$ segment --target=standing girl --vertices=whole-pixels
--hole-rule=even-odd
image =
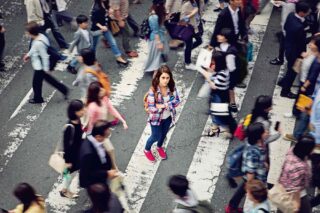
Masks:
[[[106,95],[105,90],[99,82],[92,82],[89,86],[87,94],[87,104],[86,102],[87,110],[88,123],[85,128],[87,134],[91,134],[92,129],[96,121],[101,120],[108,120],[108,113],[109,113],[122,122],[124,129],[128,129],[127,123],[116,109],[115,109],[110,100]],[[115,159],[114,147],[108,138],[107,138],[104,145],[111,159],[112,163],[112,168],[118,170]]]
[[[165,65],[160,67],[152,81],[152,85],[148,93],[147,99],[149,116],[148,121],[151,126],[151,135],[147,141],[144,152],[148,160],[155,163],[155,158],[151,151],[152,144],[157,141],[157,150],[161,159],[166,159],[167,156],[162,146],[165,138],[170,127],[171,123],[175,121],[176,112],[175,108],[179,105],[180,101],[178,93],[175,87],[175,83],[171,72],[168,66]]]
[[[168,54],[168,44],[166,36],[166,31],[164,25],[165,18],[166,14],[166,10],[163,2],[159,2],[161,3],[154,3],[151,8],[151,14],[148,19],[151,32],[150,37],[148,41],[148,58],[145,65],[145,70],[146,72],[150,72],[154,71],[154,76],[156,75],[156,71],[159,69],[161,62],[166,62],[167,52]]]
[[[82,142],[82,136],[83,132],[81,123],[80,119],[85,113],[84,109],[84,105],[82,101],[78,100],[72,100],[67,109],[68,118],[69,120],[65,127],[63,136],[64,158],[66,163],[66,167],[67,167],[63,173],[63,188],[60,192],[60,195],[63,197],[73,198],[77,196],[69,190],[72,178],[70,174],[75,171],[79,170],[79,159],[80,149]]]

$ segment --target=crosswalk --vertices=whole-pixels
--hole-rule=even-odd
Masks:
[[[178,173],[186,175],[191,183],[191,187],[195,192],[198,198],[211,201],[222,192],[215,189],[221,181],[221,173],[225,166],[225,158],[231,142],[220,137],[200,137],[206,134],[211,123],[211,117],[199,113],[207,107],[199,105],[200,111],[194,111],[195,107],[189,103],[206,104],[205,100],[194,100],[202,80],[197,72],[185,70],[183,60],[183,52],[178,53],[169,64],[172,68],[174,77],[182,102],[177,112],[177,122],[168,133],[165,143],[168,155],[168,160],[164,161],[157,159],[156,163],[149,163],[143,153],[144,146],[151,132],[150,127],[146,122],[146,115],[142,106],[143,95],[150,85],[151,77],[146,75],[143,70],[144,62],[147,57],[147,43],[141,39],[136,46],[140,57],[131,60],[129,67],[114,74],[114,68],[107,66],[107,71],[113,81],[111,101],[125,116],[129,125],[129,129],[126,133],[119,126],[115,129],[111,139],[115,146],[120,169],[124,171],[126,190],[128,194],[128,210],[133,213],[144,212],[157,213],[168,212],[173,208],[172,201],[173,197],[166,188],[166,181],[170,175]],[[56,91],[46,90],[46,102],[38,107],[30,107],[26,102],[31,95],[30,90],[26,90],[25,95],[10,114],[5,126],[0,130],[3,143],[0,147],[0,189],[21,181],[30,181],[45,197],[49,212],[75,212],[79,209],[84,209],[88,204],[88,200],[80,198],[73,200],[60,197],[59,192],[62,180],[53,172],[46,165],[53,146],[58,141],[61,134],[55,125],[60,125],[65,121],[64,110],[67,103],[61,103],[56,95]],[[252,24],[255,34],[249,37],[254,46],[254,60],[249,65],[249,73],[245,81],[246,85],[258,83],[251,80],[252,73],[255,72],[255,61],[260,51],[264,51],[260,47],[269,22],[272,11],[272,6],[268,4],[260,15],[256,17]],[[272,121],[281,121],[284,133],[291,133],[294,125],[294,119],[285,117],[282,115],[290,110],[293,102],[288,99],[281,98],[279,94],[280,88],[276,87],[273,94],[274,101]],[[271,168],[268,180],[272,183],[277,182],[284,156],[290,145],[289,143],[281,139],[271,145]],[[211,0],[203,17],[206,21],[202,47],[208,43],[217,17],[212,11],[216,2]],[[236,89],[236,101],[241,109],[247,93],[247,89]],[[85,196],[85,192],[78,187],[78,176],[76,173],[71,185],[71,190]],[[9,198],[10,192],[4,192],[0,197],[0,208],[12,203]],[[49,146],[39,142],[29,150],[30,142],[37,136],[47,137],[42,142],[50,142]],[[49,112],[55,112],[54,105],[61,107],[55,115],[60,121],[53,120],[50,124],[46,121],[50,116]],[[72,79],[65,77],[65,72],[57,73],[69,86]],[[0,88],[0,94],[12,82],[8,80]],[[223,212],[223,207],[227,201],[218,205],[217,212]],[[193,51],[193,58],[196,58],[201,47]],[[59,70],[63,70],[66,65],[61,63]],[[14,79],[16,72],[6,78]],[[20,165],[20,171],[15,170],[16,165]],[[283,65],[279,75],[283,74],[284,70]],[[74,91],[74,96],[79,95],[79,91]],[[51,133],[40,133],[45,129]],[[17,178],[9,178],[17,173]],[[28,169],[31,164],[35,168]],[[25,178],[23,173],[28,173]]]

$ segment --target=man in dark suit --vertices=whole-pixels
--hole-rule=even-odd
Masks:
[[[220,13],[216,22],[213,34],[211,40],[210,45],[215,47],[218,46],[217,37],[217,36],[221,31],[224,28],[228,28],[232,30],[233,37],[231,43],[234,44],[236,43],[240,35],[242,40],[246,40],[247,38],[247,30],[245,25],[245,21],[241,12],[240,7],[243,1],[239,0],[230,0],[229,2],[229,6],[223,9]]]
[[[304,18],[309,14],[310,10],[309,5],[305,2],[301,1],[296,4],[296,12],[289,14],[284,25],[285,37],[285,54],[287,61],[287,71],[285,76],[279,83],[280,86],[282,86],[281,97],[285,97],[293,99],[297,97],[290,90],[296,76],[296,72],[293,70],[293,66],[297,58],[301,57],[301,53],[305,51],[307,42],[306,39],[306,34],[305,29]]]
[[[111,179],[117,176],[117,170],[111,170],[112,165],[111,160],[103,145],[104,140],[110,135],[109,127],[112,125],[106,121],[100,121],[102,120],[96,122],[92,130],[92,132],[83,143],[81,147],[80,158],[80,173],[79,177],[80,181],[80,187],[87,188],[91,185],[98,183],[107,184],[107,178]]]

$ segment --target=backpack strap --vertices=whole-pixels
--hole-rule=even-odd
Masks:
[[[75,132],[75,128],[73,124],[65,124],[64,129],[65,132],[67,128],[70,127],[71,127],[71,136],[69,142],[70,147],[72,144],[72,140],[73,142]]]
[[[269,213],[269,211],[263,208],[259,208],[258,210],[259,212],[259,210],[264,212],[265,213]]]

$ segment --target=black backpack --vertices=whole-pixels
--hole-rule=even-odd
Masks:
[[[150,38],[151,30],[149,23],[149,17],[145,19],[144,19],[141,25],[140,26],[140,38],[148,40]]]
[[[47,52],[49,56],[49,69],[50,71],[54,70],[54,69],[56,65],[59,60],[62,60],[62,56],[61,55],[58,51],[58,50],[51,46],[46,44],[44,41],[40,40],[38,41],[41,41],[47,48]]]

